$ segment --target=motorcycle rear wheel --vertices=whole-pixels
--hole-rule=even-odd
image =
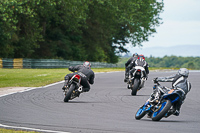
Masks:
[[[75,87],[75,85],[73,84],[71,84],[69,89],[64,99],[64,102],[68,102],[71,97],[71,95]]]
[[[167,100],[164,100],[161,104],[159,108],[157,110],[153,112],[152,116],[152,120],[154,121],[158,121],[162,119],[163,117],[168,111],[171,107],[172,105],[171,101]]]
[[[140,83],[139,79],[135,78],[134,81],[133,87],[130,89],[132,90],[131,95],[136,95],[137,93],[137,91],[139,87],[139,83]]]

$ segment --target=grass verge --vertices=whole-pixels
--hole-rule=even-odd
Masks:
[[[0,133],[38,133],[40,132],[30,131],[24,131],[20,130],[6,129],[0,128]]]
[[[42,86],[60,81],[64,80],[64,76],[69,73],[72,73],[67,69],[0,69],[0,88],[5,87],[37,87]],[[102,72],[119,71],[124,71],[124,68],[93,68],[95,69],[91,69],[95,72]]]

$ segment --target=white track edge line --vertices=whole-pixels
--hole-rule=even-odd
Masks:
[[[34,128],[23,127],[11,126],[0,124],[0,127],[10,128],[17,129],[21,129],[35,131],[44,132],[57,133],[70,133],[70,132],[56,131],[50,130],[46,130]]]

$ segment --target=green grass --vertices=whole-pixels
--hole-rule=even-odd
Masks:
[[[64,76],[69,73],[72,73],[67,69],[0,69],[0,87],[37,87],[42,86],[60,81],[64,80]],[[93,68],[95,69],[91,69],[95,72],[101,72],[118,71],[124,71],[124,69],[122,68]]]
[[[38,132],[32,131],[28,131],[16,130],[18,131],[10,129],[6,129],[0,128],[0,133],[40,133]]]

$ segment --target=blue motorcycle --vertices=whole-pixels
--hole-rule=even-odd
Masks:
[[[139,108],[135,115],[135,119],[139,120],[140,119],[144,117],[147,114],[149,118],[150,118],[154,121],[158,121],[162,119],[163,117],[167,117],[166,118],[173,114],[174,114],[175,110],[174,105],[181,100],[181,102],[184,96],[184,92],[180,89],[176,88],[177,89],[170,89],[166,87],[161,86],[158,82],[154,80],[155,85],[154,86],[154,90],[155,90],[153,94],[146,102],[143,106]]]

